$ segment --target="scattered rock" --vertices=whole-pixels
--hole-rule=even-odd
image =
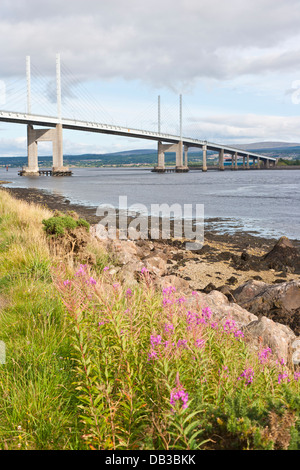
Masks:
[[[180,261],[184,259],[184,257],[183,253],[177,252],[179,253],[174,254],[172,258],[175,261]]]
[[[118,263],[121,265],[126,265],[138,259],[137,252],[137,248],[133,240],[111,240],[109,246],[112,252],[116,255]]]
[[[244,251],[241,255],[241,260],[244,261],[249,261],[251,259],[251,255],[249,253],[245,252]]]
[[[290,360],[293,349],[293,344],[296,339],[296,335],[294,333],[288,326],[275,322],[264,316],[258,320],[252,322],[243,328],[246,340],[250,346],[251,349],[258,351],[263,347],[268,347],[272,349],[272,354],[285,361],[286,362]]]
[[[149,271],[149,272],[153,273],[158,276],[162,276],[166,273],[166,269],[167,263],[161,256],[150,256],[143,260],[145,264],[145,266]]]
[[[232,276],[227,280],[227,284],[232,285],[236,284],[237,282],[238,284],[238,279],[236,277]]]
[[[235,299],[232,293],[232,292],[227,285],[224,285],[216,289],[227,297],[229,301],[234,302],[235,302]]]
[[[167,275],[169,276],[165,276],[156,279],[156,284],[162,289],[166,287],[172,286],[176,288],[176,290],[181,292],[184,293],[190,293],[191,289],[189,282],[177,276],[173,275]]]
[[[270,285],[260,281],[251,280],[236,289],[233,294],[238,304],[244,308],[257,315],[263,315],[280,323],[287,325],[298,335],[300,334],[300,281],[294,281],[284,282],[280,284]]]
[[[287,266],[293,269],[294,272],[300,273],[300,255],[299,251],[287,237],[281,237],[270,252],[265,255],[263,259],[267,264],[269,268],[277,270],[284,270]]]
[[[218,260],[227,261],[231,260],[232,256],[232,253],[227,251],[223,251],[219,253],[218,253],[216,257]]]
[[[291,359],[291,355],[295,352],[295,342],[298,338],[293,331],[287,326],[276,322],[264,316],[260,318],[237,304],[231,301],[220,291],[215,290],[207,294],[199,293],[199,300],[200,304],[209,307],[213,313],[213,318],[217,321],[221,322],[226,319],[230,318],[235,321],[237,328],[241,329],[245,336],[245,340],[251,350],[257,352],[266,347],[271,348],[273,355],[273,359],[282,358],[286,362]]]
[[[236,323],[237,327],[240,328],[247,325],[252,322],[258,320],[257,316],[249,312],[234,302],[230,302],[226,296],[222,293],[216,290],[214,290],[208,294],[203,296],[203,301],[212,311],[215,319],[222,320],[228,317],[232,318]]]
[[[207,293],[207,294],[211,292],[212,291],[217,290],[217,288],[213,283],[209,283],[203,290],[202,288],[202,292]]]

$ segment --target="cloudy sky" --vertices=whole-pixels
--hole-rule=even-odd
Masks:
[[[63,103],[63,116],[113,123],[138,128],[157,129],[157,99],[161,99],[161,131],[177,133],[179,128],[179,94],[183,95],[183,135],[234,144],[263,141],[277,141],[300,142],[300,0],[229,0],[225,2],[220,0],[58,0],[0,0],[0,109],[26,111],[26,55],[31,58],[32,102],[32,113],[55,115],[55,62],[57,52],[61,57]],[[156,147],[152,142],[71,131],[64,131],[64,153],[103,152]],[[26,126],[0,123],[0,154],[5,155],[26,155]],[[40,143],[39,154],[50,154],[50,143]]]

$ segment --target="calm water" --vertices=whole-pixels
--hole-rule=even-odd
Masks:
[[[119,196],[127,196],[128,207],[138,203],[145,205],[150,212],[151,204],[192,204],[193,208],[198,204],[204,204],[205,220],[221,217],[222,221],[211,221],[220,232],[233,232],[239,230],[244,230],[268,237],[277,237],[284,235],[294,239],[300,239],[300,170],[224,171],[226,172],[210,171],[203,173],[199,171],[191,171],[185,174],[170,173],[164,174],[151,173],[149,169],[134,169],[116,168],[108,169],[86,168],[83,169],[74,169],[72,177],[58,178],[46,177],[19,177],[16,169],[0,170],[0,179],[11,181],[10,187],[23,187],[43,189],[64,196],[72,202],[92,206],[97,206],[101,204],[111,204],[119,208]]]

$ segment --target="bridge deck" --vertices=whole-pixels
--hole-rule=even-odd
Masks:
[[[5,111],[0,111],[0,121],[22,124],[28,124],[42,126],[54,127],[58,124],[62,124],[63,128],[68,129],[102,133],[142,139],[153,140],[158,142],[177,143],[181,141],[179,136],[155,132],[128,128],[106,124],[68,119],[64,118],[60,120],[56,117],[43,116]],[[254,158],[259,158],[264,161],[276,162],[275,158],[224,145],[187,137],[182,137],[183,146],[202,148],[206,146],[207,150],[218,151],[223,149],[225,153],[234,155],[236,152],[238,156],[248,156]]]

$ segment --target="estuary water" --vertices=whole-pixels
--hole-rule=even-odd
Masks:
[[[160,174],[151,172],[150,169],[130,168],[73,168],[73,177],[20,177],[16,168],[7,170],[0,168],[0,180],[10,181],[9,187],[35,188],[63,196],[72,203],[89,206],[110,205],[120,209],[126,208],[120,206],[120,196],[127,201],[127,207],[134,210],[137,204],[142,204],[150,214],[152,204],[182,205],[189,204],[195,215],[196,205],[203,204],[205,221],[215,230],[221,233],[231,233],[243,231],[268,238],[277,238],[284,235],[292,239],[300,240],[300,170],[264,170],[232,171],[228,169],[223,172],[210,170],[206,173],[194,169],[186,173],[170,173]]]

